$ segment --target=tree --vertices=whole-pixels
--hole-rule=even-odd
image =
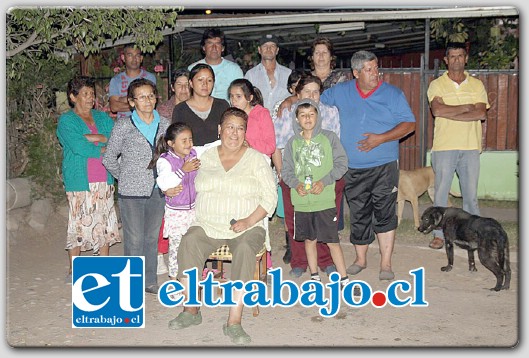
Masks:
[[[518,18],[491,18],[449,19],[442,18],[431,20],[431,37],[444,46],[449,42],[468,42],[470,48],[468,68],[483,69],[508,69],[515,68],[517,60],[519,43],[518,38]]]
[[[20,176],[30,176],[35,184],[34,196],[53,196],[62,191],[60,147],[55,132],[58,116],[55,104],[55,91],[65,91],[68,80],[79,71],[79,66],[72,59],[74,55],[85,57],[100,52],[102,47],[111,45],[120,40],[134,41],[143,52],[150,53],[163,41],[163,31],[174,27],[180,8],[138,7],[120,8],[70,7],[21,7],[9,9],[6,18],[7,119],[6,123],[8,146],[8,178]]]
[[[175,25],[178,12],[183,10],[179,8],[102,8],[80,7],[37,7],[35,8],[12,8],[7,15],[6,43],[7,71],[8,78],[19,78],[29,66],[40,66],[51,57],[59,58],[66,62],[70,60],[72,54],[79,53],[85,56],[98,52],[108,41],[113,42],[129,35],[141,50],[148,53],[152,52],[163,39],[162,31]]]

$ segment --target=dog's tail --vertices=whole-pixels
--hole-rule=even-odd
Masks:
[[[505,273],[506,272],[510,272],[510,268],[509,264],[510,260],[510,256],[509,243],[508,236],[504,229],[500,225],[498,229],[499,233],[502,238],[502,240],[500,240],[498,249],[499,251],[499,261],[500,267],[502,267]]]
[[[500,266],[503,270],[504,279],[502,289],[509,289],[510,287],[511,274],[510,263],[510,256],[509,243],[507,234],[501,225],[499,225],[499,234],[505,239],[500,240],[503,247],[499,247],[499,261]]]
[[[507,286],[510,279],[510,255],[508,235],[503,228],[499,223],[493,220],[494,224],[492,228],[496,235],[493,236],[498,237],[497,243],[498,247],[498,263],[499,267],[501,267],[503,271],[506,276]]]

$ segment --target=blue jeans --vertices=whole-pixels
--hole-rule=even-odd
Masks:
[[[145,287],[157,284],[157,246],[159,230],[164,213],[165,201],[158,188],[154,188],[149,198],[143,198],[117,197],[121,215],[123,230],[124,252],[124,256],[145,256]]]
[[[439,206],[446,207],[448,203],[448,198],[455,171],[459,178],[461,192],[463,199],[463,210],[475,215],[480,215],[477,196],[480,165],[480,152],[477,150],[450,150],[446,151],[432,151],[431,156],[432,166],[435,173],[435,189],[434,206]],[[441,230],[434,230],[433,233],[435,237],[445,238]]]

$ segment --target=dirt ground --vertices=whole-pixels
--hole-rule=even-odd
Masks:
[[[425,300],[429,303],[428,307],[415,308],[411,307],[396,308],[389,305],[377,309],[371,304],[358,309],[345,305],[335,318],[322,318],[315,308],[305,308],[299,305],[291,308],[261,307],[259,317],[253,317],[250,308],[244,310],[243,326],[252,338],[251,347],[514,347],[520,339],[520,301],[518,252],[511,252],[512,281],[510,290],[497,292],[488,290],[496,283],[492,274],[477,261],[478,272],[469,273],[465,251],[456,247],[455,269],[448,273],[441,272],[440,267],[446,264],[445,251],[428,249],[429,235],[421,245],[398,236],[393,257],[393,267],[397,279],[411,281],[409,271],[421,267],[425,268]],[[57,208],[44,231],[37,232],[26,224],[29,207],[11,210],[7,215],[18,219],[21,224],[18,230],[7,233],[6,248],[6,344],[12,347],[234,347],[221,329],[227,317],[228,308],[202,308],[203,324],[178,331],[169,330],[166,324],[180,312],[181,308],[166,308],[159,303],[155,295],[146,295],[145,329],[73,329],[71,321],[71,286],[63,283],[68,267],[67,254],[64,249],[67,218],[62,214],[65,208]],[[374,290],[385,289],[389,284],[378,280],[379,252],[375,240],[368,252],[368,268],[352,278],[368,282]],[[290,269],[281,259],[284,253],[284,237],[281,218],[274,218],[271,223],[271,231],[274,267],[281,267],[286,275]],[[482,208],[482,215],[518,222],[518,215],[516,209]],[[354,250],[348,239],[348,228],[343,231],[342,245],[347,265],[353,264]],[[111,255],[122,255],[123,243],[111,247]],[[411,211],[407,203],[404,217],[407,221],[411,219]],[[306,274],[294,281],[299,284],[309,278]],[[162,275],[158,277],[160,283],[168,279]]]

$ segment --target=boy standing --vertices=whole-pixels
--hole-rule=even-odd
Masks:
[[[341,277],[342,286],[348,283],[343,253],[340,245],[336,221],[335,182],[347,172],[347,156],[338,136],[333,132],[321,129],[321,122],[318,112],[318,104],[310,99],[304,99],[297,102],[293,110],[293,119],[294,136],[290,138],[285,147],[283,158],[282,179],[291,188],[291,196],[294,209],[295,232],[294,239],[305,242],[305,249],[312,280],[321,280],[318,274],[316,240],[328,244],[331,256]]]

